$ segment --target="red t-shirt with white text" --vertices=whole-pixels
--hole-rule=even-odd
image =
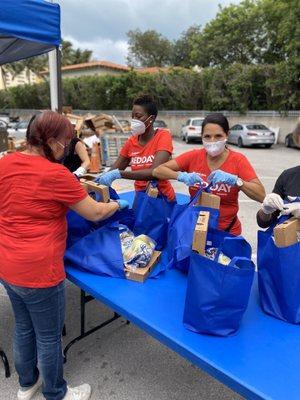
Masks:
[[[4,156],[0,161],[0,256],[0,279],[14,285],[32,288],[45,288],[55,286],[65,279],[65,274],[63,260],[66,244],[67,228],[66,215],[68,207],[84,199],[88,195],[73,174],[63,165],[52,162],[41,156],[35,156],[16,152],[10,155]]]
[[[237,215],[239,209],[238,198],[239,188],[235,186],[231,186],[221,183],[210,189],[212,193],[221,197],[220,210],[220,218],[219,229],[226,230]],[[207,154],[204,148],[199,150],[192,150],[181,155],[175,159],[181,171],[192,172],[198,173],[208,186],[207,179],[211,172],[207,162]],[[257,178],[256,172],[255,172],[248,159],[241,153],[229,150],[229,155],[219,169],[225,172],[236,175],[245,181],[250,181]],[[229,232],[237,235],[241,234],[241,224],[238,218]],[[193,196],[197,191],[197,186],[189,187],[190,195]]]
[[[173,147],[172,137],[169,130],[165,129],[157,129],[153,137],[146,145],[142,146],[139,142],[139,136],[131,136],[126,142],[121,150],[120,155],[131,160],[130,164],[132,171],[136,171],[151,168],[155,157],[156,153],[160,151],[166,151],[172,155]],[[175,193],[173,188],[169,181],[158,181],[158,190],[171,201],[175,199]],[[142,191],[146,190],[148,182],[146,181],[135,181],[135,191]]]

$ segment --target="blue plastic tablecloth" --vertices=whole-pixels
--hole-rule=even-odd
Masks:
[[[300,327],[277,320],[264,314],[261,310],[258,303],[257,283],[255,279],[249,305],[238,333],[234,336],[226,338],[213,337],[194,333],[186,329],[182,324],[187,278],[179,271],[171,270],[156,279],[149,279],[143,284],[121,279],[103,277],[73,269],[66,266],[68,279],[106,305],[136,325],[185,358],[248,399],[300,400]],[[133,194],[126,194],[127,199],[132,198]],[[183,196],[180,201],[184,200]]]

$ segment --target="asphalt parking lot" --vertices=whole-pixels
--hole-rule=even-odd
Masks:
[[[126,325],[119,320],[109,326],[76,344],[70,351],[68,361],[65,367],[66,378],[71,386],[87,382],[91,384],[93,389],[92,400],[189,400],[237,400],[239,396],[167,348],[133,325]],[[267,193],[271,191],[278,176],[284,169],[298,165],[300,161],[300,150],[288,149],[280,145],[270,149],[242,149],[232,148],[245,154],[249,159],[266,188]],[[18,387],[17,375],[14,370],[12,360],[13,317],[9,301],[2,287],[0,287],[0,313],[1,317],[0,332],[0,345],[6,352],[12,366],[12,378],[4,379],[4,372],[0,362],[0,400],[15,400]],[[252,245],[255,261],[257,227],[255,217],[259,205],[242,194],[240,198],[240,210],[239,214],[243,227],[243,234]],[[68,342],[79,333],[79,289],[68,283],[67,288],[67,314],[66,318],[67,336],[63,341]],[[101,319],[105,319],[111,315],[110,310],[96,302],[92,302],[87,306],[88,312],[87,326],[91,327]],[[175,155],[199,146],[175,141]],[[118,190],[131,190],[132,182],[117,181],[115,185]],[[186,186],[175,182],[176,191],[187,192]],[[36,394],[35,400],[43,398],[41,394]]]

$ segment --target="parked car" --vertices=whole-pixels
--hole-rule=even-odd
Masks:
[[[264,147],[269,148],[275,143],[275,134],[268,128],[266,126],[259,123],[241,123],[235,125],[230,129],[228,139],[228,143],[236,144],[240,147],[249,146],[259,145],[263,145]]]
[[[186,143],[190,143],[192,140],[196,140],[202,143],[202,124],[204,120],[204,118],[191,118],[187,120],[186,124],[182,126],[181,133],[181,137],[183,141],[186,141]]]
[[[153,124],[154,129],[161,128],[167,128],[167,124],[162,120],[155,120]]]
[[[300,145],[297,145],[294,141],[293,137],[293,133],[290,133],[286,136],[285,141],[285,146],[291,148],[295,148],[300,149]]]
[[[5,122],[7,125],[10,121],[9,113],[1,112],[0,113],[0,120]]]
[[[8,131],[9,137],[19,139],[25,139],[26,135],[27,128],[29,123],[29,121],[22,121],[18,123],[17,124],[14,128],[8,128]]]
[[[6,152],[8,149],[8,139],[7,124],[5,121],[1,120],[0,121],[0,153],[2,152]]]

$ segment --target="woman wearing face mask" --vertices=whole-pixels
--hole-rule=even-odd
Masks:
[[[238,210],[238,199],[239,191],[243,192],[250,198],[259,202],[262,202],[265,196],[265,191],[254,170],[247,158],[242,154],[229,149],[226,145],[229,129],[228,120],[222,114],[216,113],[207,116],[203,122],[202,129],[203,149],[189,151],[170,161],[154,169],[153,174],[157,179],[175,179],[184,183],[189,187],[191,197],[196,193],[200,186],[199,185],[206,187],[211,182],[211,192],[221,197],[219,228],[237,235],[241,234],[241,224],[237,216]]]
[[[109,171],[96,178],[96,182],[110,186],[114,180],[122,178],[135,180],[135,191],[145,191],[147,186],[148,182],[154,179],[152,173],[154,168],[170,160],[173,149],[172,137],[168,129],[154,129],[153,124],[158,113],[157,108],[152,96],[148,95],[141,95],[133,103],[131,127],[132,136],[127,141],[121,150],[120,155]],[[170,182],[166,180],[158,181],[158,189],[160,193],[166,196],[168,200],[173,201],[175,198],[175,194]],[[132,170],[125,170],[130,165]]]
[[[61,343],[61,334],[64,323],[65,301],[65,274],[63,260],[67,233],[66,214],[69,208],[89,220],[94,221],[108,218],[121,208],[129,205],[122,201],[106,203],[98,203],[89,196],[72,173],[59,163],[72,137],[73,129],[68,119],[52,111],[46,111],[32,119],[27,130],[27,150],[2,157],[0,161],[0,253],[1,257],[0,268],[0,282],[4,285],[11,302],[15,318],[14,353],[15,366],[19,377],[20,388],[17,394],[18,400],[30,400],[43,384],[43,395],[48,400],[86,400],[90,397],[91,389],[89,385],[85,384],[75,388],[68,388],[63,376],[63,363]]]

